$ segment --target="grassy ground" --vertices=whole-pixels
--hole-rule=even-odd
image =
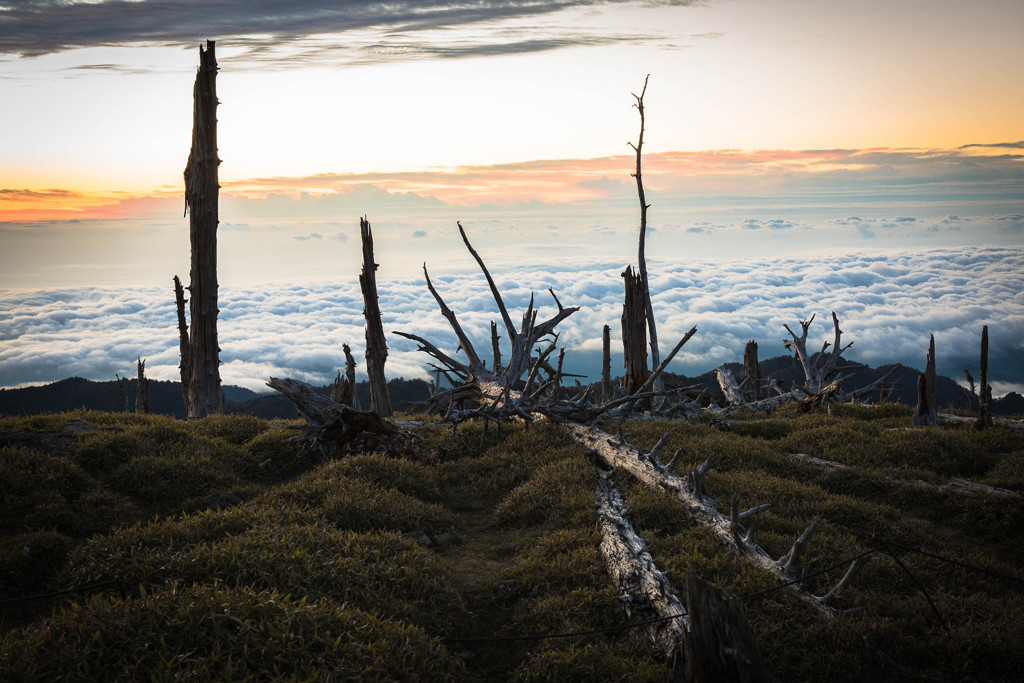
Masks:
[[[338,679],[481,680],[664,680],[668,670],[640,633],[630,630],[580,638],[508,641],[512,637],[590,630],[625,622],[599,556],[593,509],[594,471],[583,451],[558,426],[448,429],[430,423],[418,429],[424,443],[411,458],[369,453],[321,465],[295,457],[295,424],[229,416],[194,421],[88,412],[0,420],[0,432],[64,432],[65,452],[46,454],[19,445],[0,449],[0,600],[97,585],[89,591],[0,605],[0,669],[15,679],[86,678],[307,678],[328,672]],[[631,442],[649,447],[668,430],[667,453],[681,447],[680,470],[696,467],[713,450],[719,459],[704,488],[722,502],[737,494],[743,507],[772,503],[752,520],[760,544],[777,557],[809,523],[819,521],[819,530],[802,563],[812,573],[890,540],[999,574],[1022,577],[1024,509],[1020,496],[961,495],[937,488],[955,477],[1024,492],[1024,434],[1006,429],[908,428],[909,412],[897,406],[864,409],[842,406],[834,416],[786,414],[743,421],[724,432],[714,426],[663,422],[627,422]],[[784,590],[746,600],[747,612],[768,668],[780,680],[1024,680],[1024,586],[910,552],[897,561],[879,553],[836,605],[850,614],[825,621]],[[627,480],[622,483],[635,527],[652,545],[652,555],[679,585],[688,566],[732,594],[744,596],[775,586],[706,531],[692,525],[682,504]],[[426,549],[402,533],[454,534],[460,542]],[[225,510],[206,510],[206,500],[230,490],[244,501]],[[798,452],[848,465],[833,471],[785,457]],[[837,569],[808,583],[821,594],[844,572]]]

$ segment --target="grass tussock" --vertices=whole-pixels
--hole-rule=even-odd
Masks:
[[[407,456],[370,452],[323,464],[296,457],[296,423],[226,415],[186,422],[165,418],[77,411],[58,415],[0,419],[0,431],[48,435],[45,449],[8,445],[0,453],[0,600],[100,584],[89,592],[12,604],[0,612],[0,669],[14,679],[293,679],[512,680],[665,680],[669,670],[638,629],[551,640],[464,640],[587,631],[627,622],[600,556],[594,522],[594,470],[584,450],[556,424],[444,427],[429,421],[418,428],[423,444]],[[735,495],[743,508],[772,503],[749,521],[761,546],[777,558],[812,521],[819,527],[801,562],[809,590],[822,595],[846,572],[842,561],[868,549],[879,550],[834,606],[852,612],[836,620],[823,618],[692,520],[682,502],[627,478],[621,484],[633,525],[649,543],[655,562],[679,586],[689,567],[730,594],[741,596],[768,668],[779,680],[1021,680],[1024,676],[1021,585],[997,576],[1020,577],[1024,559],[1024,436],[1010,429],[910,428],[908,408],[839,406],[830,415],[786,409],[725,424],[629,421],[621,425],[631,443],[648,450],[667,432],[662,460],[679,450],[679,472],[693,469],[714,452],[718,460],[704,487],[724,509]],[[1012,494],[962,494],[941,488],[957,478],[1010,490]],[[207,509],[207,499],[230,490],[244,502],[224,509]],[[414,530],[447,542],[427,548],[402,535]],[[802,453],[845,466],[831,469],[791,457]],[[939,561],[885,542],[918,547],[961,564]]]

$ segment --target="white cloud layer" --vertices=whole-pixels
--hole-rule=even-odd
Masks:
[[[1019,361],[1024,347],[1024,248],[967,247],[921,251],[885,251],[779,258],[650,262],[652,292],[660,339],[666,350],[694,324],[699,329],[669,370],[692,375],[741,358],[745,342],[757,339],[763,359],[783,353],[784,325],[818,314],[809,338],[813,347],[831,338],[830,311],[838,312],[845,341],[855,341],[848,358],[873,365],[897,362],[922,368],[930,334],[935,334],[939,372],[959,379],[965,367],[977,376],[981,327],[990,328],[990,374],[1003,390],[1024,388],[1024,370]],[[173,295],[170,289],[81,289],[0,290],[0,387],[52,381],[73,375],[108,380],[116,373],[132,375],[136,357],[146,358],[150,378],[178,379],[178,344]],[[314,383],[327,382],[343,362],[341,343],[350,343],[362,372],[363,330],[362,301],[357,281],[353,278],[300,284],[268,284],[243,288],[221,287],[219,325],[223,382],[262,391],[269,376],[288,376]],[[618,340],[622,293],[621,266],[604,263],[561,270],[551,268],[494,270],[495,278],[515,321],[535,291],[541,319],[552,315],[555,305],[545,290],[552,287],[564,305],[582,308],[562,325],[560,342],[567,348],[567,371],[599,375],[601,328],[607,323]],[[421,279],[378,282],[385,329],[415,332],[454,355],[456,341]],[[481,353],[489,352],[489,321],[499,319],[481,274],[441,274],[432,278],[437,289],[455,311]],[[427,357],[410,341],[389,334],[388,375],[426,378]]]

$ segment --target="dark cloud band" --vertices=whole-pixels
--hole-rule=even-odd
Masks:
[[[639,4],[632,0],[561,0],[556,2],[533,0],[391,0],[303,0],[208,0],[199,3],[188,0],[103,0],[99,2],[67,2],[55,0],[30,0],[16,3],[0,3],[0,53],[37,56],[76,48],[133,44],[190,45],[205,39],[230,40],[233,44],[246,46],[253,57],[260,60],[284,45],[299,43],[310,37],[369,30],[387,37],[387,47],[368,45],[362,58],[369,61],[375,53],[379,60],[416,57],[455,57],[544,51],[564,46],[643,39],[637,35],[595,36],[576,29],[532,39],[465,41],[442,45],[422,38],[425,31],[469,25],[478,27],[506,20],[550,15],[563,10],[613,4]],[[692,0],[665,0],[658,4],[687,5]]]

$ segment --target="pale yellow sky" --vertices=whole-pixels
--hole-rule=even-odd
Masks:
[[[333,173],[393,172],[550,159],[603,157],[628,152],[625,141],[636,138],[637,120],[631,97],[649,72],[647,151],[942,147],[1024,140],[1024,2],[1006,1],[905,0],[881,3],[725,0],[690,6],[641,6],[628,3],[436,29],[416,35],[432,48],[584,36],[587,44],[493,56],[401,58],[403,39],[370,29],[317,37],[254,56],[243,39],[218,41],[221,175],[225,181]],[[5,57],[0,63],[0,100],[2,107],[0,189],[53,189],[137,195],[179,191],[189,141],[191,90],[198,50],[134,44],[76,49],[35,57]],[[281,54],[299,55],[284,69]]]

